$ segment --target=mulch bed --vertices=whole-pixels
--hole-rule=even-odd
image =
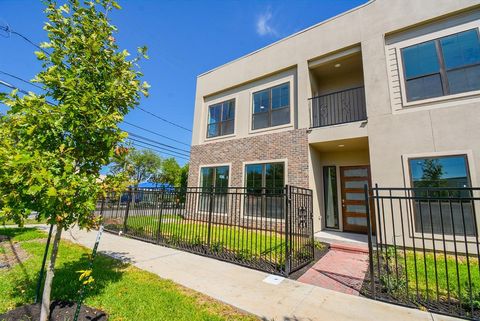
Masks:
[[[4,314],[0,315],[0,321],[34,321],[39,320],[41,311],[40,304],[31,304],[19,307]],[[77,304],[72,302],[58,301],[54,301],[51,305],[50,321],[60,321],[73,320]],[[82,305],[78,320],[103,321],[108,320],[108,315],[103,311]]]

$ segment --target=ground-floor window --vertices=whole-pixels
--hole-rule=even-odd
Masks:
[[[333,228],[338,229],[339,227],[338,198],[337,187],[337,181],[336,166],[324,166],[323,169],[324,200],[325,219],[325,226],[328,228]]]
[[[200,173],[200,183],[201,191],[199,199],[199,211],[209,211],[211,208],[214,213],[226,213],[228,206],[227,196],[229,177],[229,166],[218,166],[214,167],[202,167]]]
[[[244,207],[245,215],[257,217],[278,218],[282,218],[284,211],[284,201],[283,192],[285,181],[285,164],[282,162],[274,162],[276,163],[249,164],[245,166],[245,180],[246,194]]]
[[[410,178],[414,196],[418,198],[414,201],[415,223],[415,228],[416,232],[432,233],[443,234],[461,234],[474,235],[474,208],[471,200],[462,201],[462,197],[470,197],[471,191],[463,189],[471,186],[467,159],[466,155],[453,155],[449,156],[414,158],[409,159]],[[428,197],[436,198],[436,201],[427,201]]]

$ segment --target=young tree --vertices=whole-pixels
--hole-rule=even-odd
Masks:
[[[187,187],[188,185],[188,184],[189,164],[187,162],[181,169],[180,178],[180,182],[179,184],[182,189]]]
[[[114,8],[120,9],[114,0],[100,0],[88,1],[68,0],[63,6],[57,6],[53,0],[46,0],[47,21],[44,28],[50,41],[40,44],[43,49],[35,54],[42,63],[42,70],[34,79],[45,89],[45,94],[30,93],[21,98],[15,90],[7,96],[2,96],[2,102],[10,107],[6,115],[0,116],[0,182],[1,216],[21,224],[33,210],[56,226],[52,250],[47,270],[41,309],[41,321],[46,321],[49,314],[51,289],[56,259],[62,231],[77,223],[82,228],[93,228],[98,220],[93,214],[96,202],[102,191],[102,182],[99,178],[99,170],[107,164],[127,135],[117,127],[128,112],[139,103],[141,93],[147,94],[148,84],[141,82],[137,62],[142,56],[146,58],[146,48],[140,48],[138,57],[129,60],[127,50],[120,51],[113,36],[117,29],[107,18],[107,13]]]
[[[136,186],[140,183],[147,180],[161,170],[162,160],[160,156],[154,152],[149,150],[141,150],[131,149],[125,158],[115,159],[112,168],[112,173],[117,173],[126,172],[130,177],[131,182]]]

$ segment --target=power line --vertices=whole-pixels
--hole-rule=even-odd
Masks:
[[[146,146],[144,146],[138,143],[134,142],[132,142],[133,145],[139,147],[146,149],[147,149],[163,154],[186,160],[188,161],[189,159],[186,157],[175,155],[164,151],[158,150],[154,148]]]
[[[4,71],[0,70],[0,74],[3,74],[18,80],[30,85],[31,85],[40,89],[45,90],[44,88],[34,83],[33,82],[22,78],[9,73]]]
[[[16,87],[11,84],[4,81],[0,79],[0,84],[11,89],[15,90],[15,89],[19,91],[24,94],[28,95],[29,93],[26,91],[22,89]]]
[[[29,94],[29,92],[25,90],[15,86],[11,84],[0,79],[0,85],[2,85],[11,89],[15,90],[15,89],[24,94],[27,95]],[[45,100],[47,103],[53,106],[57,106],[57,104],[55,104],[47,100]]]
[[[7,25],[8,26],[0,26],[0,30],[2,30],[8,33],[9,34],[14,34],[22,38],[29,43],[43,52],[48,55],[51,55],[48,52],[32,41],[26,36],[20,33],[13,30]],[[146,113],[159,119],[169,124],[187,131],[191,132],[193,131],[181,125],[175,123],[157,115],[150,112],[146,110],[141,107],[136,107]],[[27,81],[20,79],[19,80],[27,82]]]
[[[20,37],[35,47],[43,52],[48,55],[50,55],[50,53],[49,53],[34,42],[31,40],[26,36],[10,28],[11,27],[7,25],[5,26],[0,26],[0,30],[2,30],[9,34],[14,34]]]
[[[124,123],[134,127],[140,129],[158,136],[164,138],[178,143],[186,146],[190,147],[190,145],[186,143],[180,141],[169,137],[155,132],[153,131],[142,127],[131,123],[126,121],[123,121]]]
[[[189,153],[189,151],[170,145],[161,143],[143,136],[127,131],[126,131],[128,134],[139,139],[140,139],[154,143],[169,148],[178,150],[182,152]]]
[[[183,155],[188,157],[189,151],[170,145],[161,143],[143,136],[127,131],[126,132],[130,135],[142,140],[138,141],[144,143],[146,143],[143,141],[147,141],[153,143],[157,145],[151,145],[158,148],[166,149],[165,150]],[[16,89],[25,94],[28,94],[28,92],[22,89],[8,83],[0,79],[0,84],[12,89]],[[50,105],[57,106],[57,105],[47,101]],[[152,144],[147,143],[150,145]]]
[[[164,150],[168,152],[177,154],[181,156],[189,157],[189,154],[186,154],[172,150],[161,147],[157,145],[146,142],[138,139],[132,138],[127,138],[130,140],[134,142],[145,144],[159,149]]]
[[[137,108],[146,113],[149,114],[154,117],[172,125],[187,131],[190,132],[192,132],[193,131],[183,126],[170,121],[164,118],[150,112],[146,110],[141,107],[137,107]]]

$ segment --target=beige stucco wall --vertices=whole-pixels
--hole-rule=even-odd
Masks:
[[[384,186],[402,187],[408,184],[405,175],[405,159],[413,155],[440,155],[458,152],[468,154],[472,184],[480,186],[480,95],[428,102],[412,106],[403,106],[400,98],[402,82],[391,82],[397,78],[398,61],[392,61],[396,42],[477,19],[480,11],[479,0],[374,0],[341,15],[281,40],[274,44],[199,76],[197,82],[192,145],[200,145],[211,142],[205,139],[206,132],[207,110],[209,104],[234,97],[236,101],[236,129],[234,135],[219,138],[214,141],[229,141],[252,136],[309,127],[309,99],[323,84],[323,93],[335,87],[363,83],[365,87],[368,121],[368,125],[361,122],[312,130],[307,137],[310,144],[359,137],[368,137],[368,148],[360,152],[320,152],[310,145],[309,152],[309,183],[318,201],[314,203],[316,231],[322,227],[320,214],[323,207],[322,166],[333,164],[337,166],[371,164],[372,182]],[[278,84],[286,80],[291,81],[292,124],[264,132],[251,133],[251,92]],[[347,80],[339,80],[338,84],[316,79],[308,66],[311,61],[353,46],[360,46],[364,75],[355,74]]]
[[[311,186],[314,191],[314,230],[318,231],[325,228],[325,219],[321,214],[324,208],[323,179],[323,172],[322,168],[325,166],[335,166],[337,170],[337,190],[338,200],[339,222],[340,231],[343,229],[342,214],[341,192],[340,171],[340,167],[347,166],[370,165],[369,153],[368,149],[334,152],[336,151],[320,151],[310,144],[310,153],[311,169],[310,182]]]

